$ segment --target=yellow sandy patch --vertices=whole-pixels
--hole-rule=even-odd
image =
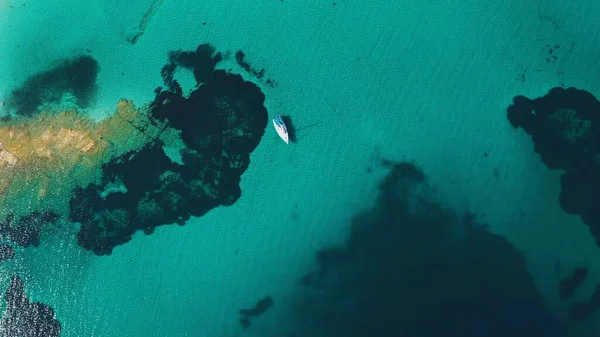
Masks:
[[[71,196],[70,191],[78,184],[83,185],[98,179],[101,165],[114,157],[144,145],[151,139],[159,137],[164,128],[164,124],[151,123],[144,114],[130,101],[122,100],[117,105],[115,114],[99,122],[94,121],[74,111],[65,111],[58,113],[43,113],[33,118],[10,123],[0,127],[0,218],[16,207],[36,208],[45,204],[57,207],[56,203],[66,203]]]

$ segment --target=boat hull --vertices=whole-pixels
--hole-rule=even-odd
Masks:
[[[287,144],[289,143],[289,134],[286,126],[281,116],[277,116],[272,119],[274,127],[277,133],[282,140]]]

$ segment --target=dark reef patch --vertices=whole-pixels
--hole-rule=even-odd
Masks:
[[[577,214],[581,216],[583,222],[589,226],[592,234],[600,247],[600,209],[597,205],[597,200],[600,200],[600,102],[589,92],[571,87],[566,89],[557,87],[550,90],[545,96],[534,99],[518,96],[513,99],[514,103],[508,107],[507,114],[508,119],[512,126],[523,128],[531,137],[534,143],[535,151],[540,154],[542,160],[549,169],[559,169],[563,171],[561,178],[561,192],[559,198],[559,202],[563,210],[570,214]]]
[[[265,73],[265,69],[263,68],[259,70],[254,69],[245,59],[245,53],[240,50],[238,50],[235,54],[235,58],[238,65],[243,69],[257,77],[258,79],[262,79]]]
[[[160,8],[164,0],[153,0],[149,7],[143,15],[138,27],[138,31],[134,33],[127,38],[127,41],[131,43],[131,44],[135,44],[142,36],[145,32],[150,21],[155,14]]]
[[[579,288],[584,281],[587,277],[589,273],[588,269],[583,267],[577,267],[570,276],[566,277],[560,282],[559,287],[559,293],[561,300],[565,301],[569,299],[573,294],[577,288]]]
[[[33,76],[27,79],[22,86],[12,91],[7,99],[5,103],[8,110],[18,115],[29,117],[38,113],[38,109],[45,104],[55,104],[60,102],[64,98],[65,94],[70,93],[75,98],[77,106],[81,108],[87,108],[95,97],[96,89],[96,80],[99,69],[98,62],[92,57],[88,55],[76,57],[72,59],[60,61],[56,66],[49,70]]]
[[[78,188],[74,192],[70,204],[70,220],[82,224],[78,237],[79,245],[99,255],[110,254],[115,246],[128,242],[138,229],[150,234],[156,226],[175,223],[183,224],[192,216],[201,216],[215,207],[232,205],[241,195],[239,184],[242,175],[249,165],[251,153],[259,143],[267,125],[268,115],[264,104],[265,96],[257,86],[238,75],[214,69],[220,58],[220,54],[213,56],[214,48],[204,43],[193,52],[177,51],[169,54],[169,63],[160,71],[169,90],[155,89],[156,96],[149,109],[149,120],[167,121],[169,127],[178,131],[185,147],[180,152],[183,164],[172,162],[163,150],[163,142],[159,140],[152,141],[139,150],[132,151],[112,160],[103,166],[101,183]],[[193,71],[198,87],[185,97],[177,80],[172,77],[177,65]],[[110,183],[121,183],[127,192],[114,192],[103,198],[102,194]]]
[[[181,94],[181,88],[178,82],[174,77],[175,70],[179,67],[192,71],[197,84],[207,82],[212,76],[216,66],[222,59],[221,53],[215,53],[215,48],[208,44],[200,44],[195,51],[185,51],[181,50],[171,51],[168,54],[168,62],[161,70],[161,74],[163,81],[167,86],[168,90],[178,95]]]
[[[257,78],[258,80],[262,80],[264,78],[266,71],[263,67],[259,70],[253,67],[250,63],[246,61],[246,55],[243,51],[239,50],[235,54],[235,61],[243,70]],[[263,82],[272,88],[275,88],[278,84],[270,78],[268,78]]]
[[[37,302],[30,302],[25,293],[23,280],[16,275],[13,275],[11,284],[4,294],[4,299],[6,302],[6,310],[3,314],[0,320],[0,330],[3,336],[36,337],[56,337],[60,335],[61,331],[61,324],[55,317],[54,310],[49,306],[45,304]]]
[[[4,221],[0,221],[0,239],[6,238],[23,247],[28,247],[30,246],[39,247],[41,234],[43,227],[49,224],[56,223],[59,217],[56,213],[50,210],[45,210],[41,211],[34,211],[27,215],[20,217],[16,223],[13,215],[9,215]]]
[[[0,246],[0,262],[10,260],[14,258],[15,254],[15,252],[12,246],[3,244],[1,245]]]
[[[410,163],[390,163],[390,172],[382,181],[379,187],[380,194],[373,209],[355,216],[350,236],[344,245],[323,249],[317,255],[318,268],[301,279],[300,303],[292,314],[297,325],[294,332],[299,336],[393,337],[400,336],[410,337],[451,336],[474,337],[487,336],[538,337],[565,336],[565,326],[549,313],[528,272],[524,258],[504,237],[487,232],[472,214],[456,215],[430,196],[434,195],[422,171]]]
[[[273,298],[269,296],[265,296],[265,297],[258,301],[253,308],[245,309],[240,309],[239,311],[240,319],[240,323],[244,329],[250,328],[251,322],[251,318],[260,316],[269,310],[273,306],[274,302]]]
[[[589,317],[600,308],[600,283],[597,283],[595,289],[595,290],[591,297],[586,301],[578,301],[574,303],[569,309],[569,316],[575,320],[581,320]]]

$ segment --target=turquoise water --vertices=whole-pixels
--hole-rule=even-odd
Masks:
[[[599,331],[597,311],[583,321],[570,322],[566,313],[573,301],[589,299],[600,279],[600,251],[588,227],[575,215],[568,215],[558,204],[561,171],[546,168],[527,133],[511,127],[505,113],[514,96],[540,97],[556,86],[573,86],[600,95],[596,49],[599,44],[596,1],[565,2],[428,2],[406,1],[378,2],[225,1],[206,3],[191,1],[132,0],[128,2],[52,1],[37,2],[0,0],[0,74],[0,112],[9,110],[11,93],[30,77],[51,69],[60,61],[84,54],[98,61],[92,101],[84,106],[67,97],[54,104],[62,109],[76,107],[87,118],[99,121],[112,115],[120,98],[131,100],[138,106],[152,102],[157,87],[166,85],[160,75],[170,50],[194,51],[199,44],[208,43],[225,57],[216,67],[240,75],[261,89],[268,117],[290,115],[296,129],[297,142],[287,145],[279,139],[269,119],[240,181],[241,196],[232,205],[214,207],[202,216],[193,216],[183,225],[158,226],[150,236],[138,230],[129,242],[116,246],[110,255],[98,255],[77,245],[78,224],[62,215],[55,226],[45,228],[38,247],[17,247],[14,260],[0,263],[4,290],[15,273],[23,278],[28,298],[51,306],[62,327],[61,336],[298,336],[332,336],[348,332],[331,323],[330,330],[318,328],[305,303],[310,296],[298,281],[315,268],[315,252],[332,245],[345,245],[350,236],[353,219],[358,213],[380,208],[379,184],[391,170],[381,160],[413,162],[426,175],[427,197],[458,218],[471,211],[486,228],[483,233],[444,228],[447,239],[432,239],[438,232],[405,231],[409,238],[374,246],[407,247],[400,256],[382,254],[381,260],[399,261],[390,267],[409,271],[435,269],[423,256],[445,244],[445,254],[459,259],[481,253],[484,265],[501,265],[495,253],[465,241],[465,237],[504,238],[499,256],[512,249],[521,252],[524,260],[504,269],[527,270],[532,290],[518,300],[528,301],[536,290],[549,313],[568,322],[569,336],[589,336]],[[558,285],[575,267],[588,267],[589,275],[570,301],[560,301]],[[274,299],[274,305],[243,329],[238,309],[250,308],[267,295]],[[194,89],[194,75],[180,67],[174,73],[185,94]],[[263,78],[237,64],[234,53],[241,49],[252,70],[265,69]],[[527,305],[519,306],[532,317],[543,317]],[[402,308],[390,315],[413,317],[409,310]],[[472,336],[488,331],[473,323]],[[443,216],[441,221],[452,225],[461,221]],[[423,302],[435,309],[442,306],[423,298]],[[555,323],[549,318],[539,318],[546,327]],[[314,298],[316,306],[331,299]],[[36,204],[18,206],[32,211]],[[421,281],[406,287],[425,287]],[[410,227],[413,217],[401,223]],[[340,314],[340,320],[357,318]]]

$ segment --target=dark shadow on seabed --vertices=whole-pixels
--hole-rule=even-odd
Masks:
[[[95,98],[97,88],[96,79],[100,68],[98,62],[92,57],[88,55],[82,55],[67,59],[61,60],[54,67],[38,74],[31,76],[19,87],[11,91],[7,99],[6,104],[8,111],[21,116],[31,117],[39,112],[39,108],[45,104],[59,104],[66,94],[71,94],[75,99],[76,105],[80,108],[85,108],[89,106]]]
[[[228,206],[234,204],[241,196],[240,179],[250,163],[250,154],[261,140],[267,126],[268,114],[264,104],[265,96],[257,86],[238,75],[214,69],[223,57],[209,44],[202,44],[194,51],[171,51],[168,55],[168,62],[160,71],[167,89],[157,88],[155,99],[150,105],[147,124],[139,126],[142,131],[150,126],[165,123],[166,128],[176,132],[184,146],[179,152],[182,164],[174,162],[162,151],[165,143],[162,139],[156,139],[109,161],[102,166],[102,177],[100,183],[91,183],[86,186],[76,188],[70,201],[69,221],[82,223],[77,237],[79,245],[99,255],[110,255],[115,247],[129,242],[137,230],[150,235],[157,226],[176,223],[183,225],[192,216],[201,216],[217,206]],[[174,75],[178,67],[191,71],[198,85],[187,97]],[[102,194],[110,183],[120,181],[127,192],[114,192],[103,198]]]
[[[53,308],[41,302],[31,302],[26,293],[23,280],[18,275],[13,275],[11,283],[3,297],[6,305],[6,309],[0,320],[0,336],[7,337],[56,337],[60,336],[62,328],[61,324],[56,318]]]
[[[402,337],[457,336],[465,337],[500,336],[523,337],[557,337],[566,335],[566,326],[548,311],[527,270],[524,258],[504,237],[487,232],[471,213],[458,216],[431,197],[432,193],[421,170],[410,163],[388,163],[392,169],[380,184],[378,201],[372,210],[354,216],[350,238],[341,246],[325,248],[317,253],[317,269],[303,277],[292,310],[292,329],[286,333],[290,336]]]
[[[581,219],[589,228],[596,241],[596,245],[600,246],[600,209],[597,205],[600,198],[600,103],[590,92],[572,87],[566,88],[554,87],[544,96],[532,99],[522,96],[516,96],[507,110],[507,117],[511,125],[516,128],[522,128],[531,138],[535,150],[548,168],[561,171],[560,185],[561,191],[557,202],[566,213],[579,215]],[[572,302],[569,311],[570,318],[577,321],[592,319],[591,315],[600,309],[600,281],[587,277],[587,268],[579,266],[573,271],[568,271],[561,285],[561,298],[566,301],[583,284],[595,283],[595,291],[588,299]]]

